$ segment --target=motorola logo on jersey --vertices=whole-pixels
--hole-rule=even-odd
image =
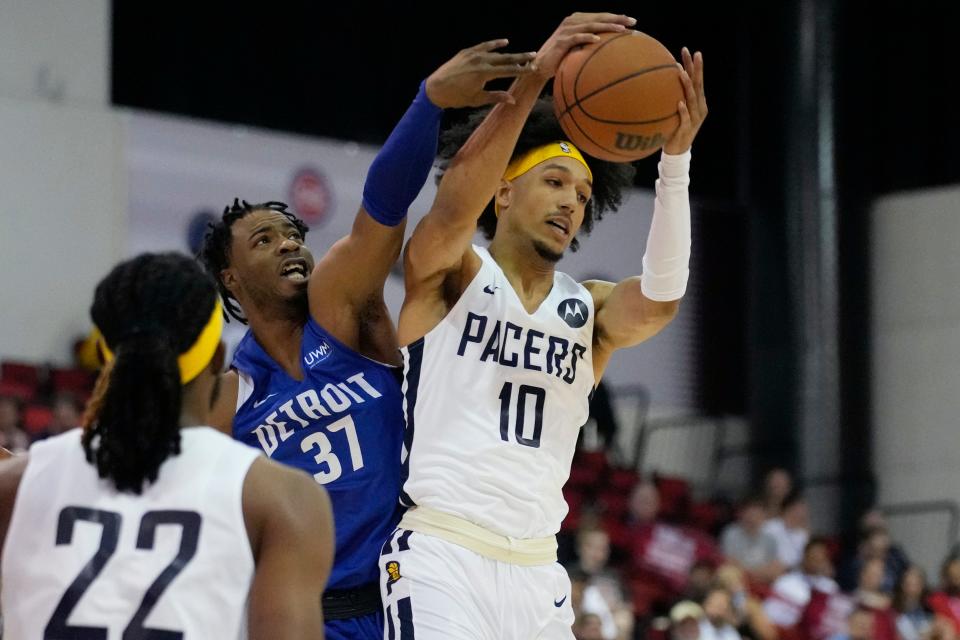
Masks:
[[[312,350],[304,357],[304,361],[307,366],[311,368],[315,365],[324,360],[332,353],[332,347],[325,341],[321,341],[316,349]]]
[[[572,328],[581,328],[587,321],[589,313],[586,303],[577,298],[569,298],[562,301],[559,305],[557,311],[559,316]]]

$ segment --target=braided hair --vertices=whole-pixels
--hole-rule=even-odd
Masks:
[[[215,223],[210,223],[198,256],[207,271],[215,280],[223,303],[225,320],[229,321],[230,316],[247,325],[247,321],[238,302],[222,281],[221,271],[230,266],[229,256],[232,242],[232,225],[238,220],[255,211],[274,211],[287,217],[304,239],[309,228],[303,221],[287,210],[288,205],[282,202],[272,201],[254,204],[235,198],[233,204],[224,208],[221,220]]]
[[[633,184],[635,167],[628,163],[614,163],[600,160],[584,154],[593,175],[592,195],[586,207],[581,230],[587,235],[607,211],[617,211],[623,200],[623,190]],[[511,157],[511,161],[535,148],[555,141],[568,139],[554,115],[552,100],[548,97],[540,99],[534,106],[522,130]],[[483,120],[490,108],[473,112],[467,120],[451,127],[441,135],[437,179],[438,183],[457,152]],[[478,220],[478,226],[488,240],[493,238],[497,224],[492,198]],[[579,248],[579,242],[575,237],[569,246],[573,252]]]
[[[97,286],[91,310],[92,319],[115,356],[102,370],[83,419],[84,434],[82,440],[87,460],[96,466],[100,477],[112,480],[118,490],[141,494],[145,482],[155,482],[162,463],[170,456],[180,454],[180,423],[182,389],[178,357],[192,346],[208,322],[216,303],[216,286],[195,261],[178,253],[141,254],[117,265]]]

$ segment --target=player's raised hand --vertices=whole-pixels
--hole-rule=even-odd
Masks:
[[[676,131],[663,147],[664,152],[671,155],[680,155],[689,150],[708,112],[704,91],[703,62],[703,55],[699,51],[691,55],[690,51],[685,47],[681,51],[682,59],[682,67],[680,71],[680,77],[684,93],[684,99],[680,101],[678,108],[680,119],[680,125]]]
[[[431,74],[426,80],[426,92],[429,99],[437,106],[443,108],[475,107],[500,102],[514,103],[513,97],[507,91],[489,91],[484,89],[487,82],[496,78],[513,77],[528,74],[533,71],[532,62],[536,53],[504,53],[495,51],[509,44],[507,39],[498,39],[485,42],[461,51]]]
[[[600,39],[597,34],[609,32],[622,32],[634,26],[637,20],[625,15],[609,13],[574,13],[566,18],[540,48],[534,62],[536,73],[545,78],[550,78],[555,74],[561,60],[571,48],[580,45],[593,43]]]

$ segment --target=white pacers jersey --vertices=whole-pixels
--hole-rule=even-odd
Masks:
[[[594,386],[592,347],[594,312],[591,294],[570,276],[556,271],[551,291],[533,315],[528,313],[503,272],[485,248],[474,246],[483,266],[444,319],[424,337],[403,349],[405,361],[403,389],[407,433],[403,461],[404,484],[400,499],[408,505],[421,505],[457,516],[505,537],[538,538],[556,535],[568,509],[560,490],[568,478],[579,429],[588,420],[589,399]]]
[[[194,639],[246,637],[246,601],[254,571],[254,562],[242,512],[242,488],[246,473],[259,453],[206,426],[182,429],[182,452],[163,462],[156,483],[145,484],[142,495],[117,492],[111,481],[99,478],[95,467],[85,460],[79,428],[32,446],[18,492],[2,556],[2,606],[5,638],[101,638],[105,640],[156,637]]]

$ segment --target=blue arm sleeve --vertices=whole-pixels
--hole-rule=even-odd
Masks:
[[[403,220],[410,206],[424,185],[436,156],[442,109],[434,105],[427,97],[424,80],[415,99],[394,129],[372,163],[363,189],[363,206],[374,219],[387,226],[395,226]]]

